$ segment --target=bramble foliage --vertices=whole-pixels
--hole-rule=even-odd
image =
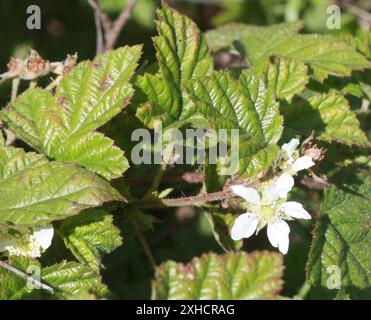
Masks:
[[[97,55],[92,61],[83,61],[64,73],[55,87],[30,86],[1,109],[2,131],[8,135],[0,142],[0,238],[1,260],[24,274],[34,276],[51,290],[30,286],[22,276],[0,266],[0,299],[42,298],[67,299],[94,299],[111,297],[109,288],[103,282],[104,256],[119,248],[124,251],[133,237],[138,237],[155,269],[152,282],[152,299],[277,299],[283,296],[293,296],[290,274],[282,274],[286,263],[290,266],[300,250],[300,262],[307,258],[300,245],[311,246],[304,280],[304,264],[297,267],[301,283],[295,283],[295,291],[303,284],[310,286],[310,297],[370,299],[370,174],[368,113],[363,111],[370,102],[370,87],[367,83],[371,47],[360,38],[300,33],[301,23],[285,23],[265,27],[231,23],[203,34],[192,20],[164,4],[157,11],[156,24],[158,35],[152,39],[156,52],[156,64],[139,68],[142,45],[126,46]],[[252,250],[254,243],[231,240],[230,231],[238,213],[246,212],[244,204],[235,197],[217,197],[228,192],[230,185],[243,182],[253,186],[263,186],[271,179],[281,160],[280,146],[294,138],[304,141],[301,153],[314,159],[317,165],[310,170],[311,176],[299,176],[292,200],[302,201],[312,214],[312,223],[293,222],[295,238],[285,260],[280,253]],[[149,169],[131,162],[129,137],[136,128],[153,129],[155,120],[161,120],[165,131],[173,129],[239,129],[239,159],[237,173],[229,178],[222,174],[223,163],[179,166],[182,178],[203,176],[197,187],[183,189],[202,196],[169,200],[169,194],[183,195],[182,183],[163,174],[164,167],[176,174],[172,164],[162,164],[153,178],[154,166]],[[220,246],[220,252],[199,254],[191,259],[164,259],[162,252],[154,259],[143,236],[156,229],[159,222],[168,223],[161,213],[174,211],[166,207],[195,205],[210,223],[209,231]],[[39,257],[11,253],[9,245],[25,248],[34,240],[32,232],[52,224],[54,229],[52,245]],[[221,52],[238,56],[242,62],[238,68],[226,64],[216,69],[214,61]],[[146,182],[150,170],[152,185]],[[131,183],[133,175],[140,184]],[[314,224],[313,239],[309,236]],[[184,219],[178,211],[177,220]],[[14,134],[16,147],[10,137]],[[306,202],[311,196],[314,204]]]

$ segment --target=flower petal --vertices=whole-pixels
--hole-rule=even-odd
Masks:
[[[296,172],[301,171],[299,170],[307,169],[311,167],[316,164],[312,161],[312,158],[308,156],[303,156],[294,161],[294,162],[292,165],[293,170]]]
[[[235,221],[231,231],[231,238],[234,240],[240,240],[243,238],[249,238],[255,231],[259,222],[258,218],[255,214],[251,213],[247,213],[240,215]]]
[[[257,190],[256,190],[252,188],[248,188],[242,185],[235,185],[231,186],[232,191],[237,195],[245,199],[248,202],[257,205],[260,203],[260,196]]]
[[[286,254],[288,250],[289,244],[289,235],[290,229],[287,223],[280,219],[275,221],[268,224],[267,231],[268,238],[273,247],[275,247],[279,249],[279,250],[282,254]]]
[[[289,142],[282,145],[281,149],[285,151],[287,156],[287,157],[291,157],[294,152],[299,144],[301,142],[298,139],[294,138]]]
[[[289,193],[294,185],[294,180],[292,176],[286,173],[284,173],[279,177],[275,180],[274,180],[272,184],[265,189],[265,193],[268,199],[272,201],[274,201],[278,199],[279,198],[286,198],[288,193]]]
[[[54,234],[54,230],[52,225],[50,225],[45,228],[35,228],[33,234],[41,248],[42,248],[45,250],[51,245],[53,236]]]
[[[287,201],[289,202],[286,202],[281,205],[281,209],[288,215],[294,218],[301,219],[311,219],[311,215],[304,209],[302,204],[297,202],[291,201]]]

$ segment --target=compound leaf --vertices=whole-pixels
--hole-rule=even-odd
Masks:
[[[213,62],[204,36],[193,21],[169,7],[164,3],[162,9],[157,10],[158,21],[156,21],[157,29],[159,36],[154,37],[154,43],[156,50],[156,55],[159,65],[159,73],[153,75],[148,73],[138,79],[138,85],[147,96],[150,101],[149,104],[144,104],[143,109],[139,109],[137,115],[145,124],[150,125],[154,118],[160,118],[163,122],[164,127],[171,126],[179,126],[194,113],[188,107],[182,92],[182,86],[188,80],[197,76],[206,75],[212,71],[213,67]]]
[[[325,293],[329,297],[336,294],[338,290],[328,290],[338,288],[355,299],[363,298],[368,299],[370,295],[371,254],[369,249],[371,245],[371,236],[369,231],[371,220],[371,216],[369,210],[371,197],[370,178],[355,190],[350,186],[336,187],[332,186],[326,190],[320,216],[314,231],[314,238],[307,266],[307,277],[312,287]]]
[[[103,254],[111,252],[122,244],[122,240],[119,229],[113,225],[113,219],[112,215],[102,210],[96,209],[91,209],[76,216],[64,220],[60,228],[60,231],[64,239],[66,245],[73,253],[80,262],[87,265],[94,270],[99,270],[100,264],[100,259]]]
[[[207,37],[209,45],[212,50],[218,50],[224,48],[231,49],[238,52],[242,57],[246,59],[255,71],[259,73],[268,65],[270,57],[276,56],[295,59],[309,65],[313,71],[313,75],[317,80],[322,81],[327,78],[329,74],[337,76],[350,76],[353,70],[361,70],[365,68],[370,68],[371,64],[363,55],[358,53],[353,47],[338,39],[329,35],[303,35],[298,33],[302,26],[301,23],[286,23],[266,27],[262,27],[239,24],[231,24],[220,27],[207,33]]]
[[[46,224],[78,213],[85,208],[99,206],[108,201],[123,200],[122,196],[103,179],[92,173],[71,163],[65,163],[58,161],[48,161],[44,156],[33,153],[27,153],[20,149],[9,147],[2,147],[0,151],[0,222],[18,225],[33,225]]]
[[[302,134],[308,137],[314,129],[319,139],[327,141],[337,141],[348,145],[369,146],[369,143],[365,134],[360,128],[360,124],[354,112],[352,112],[346,99],[342,96],[335,94],[324,94],[320,96],[314,96],[306,101],[299,101],[283,107],[283,112],[286,125],[284,129],[295,134]]]
[[[132,87],[129,81],[135,70],[140,54],[141,46],[125,47],[99,55],[92,61],[85,61],[80,63],[63,78],[54,95],[48,91],[37,88],[27,90],[2,111],[2,116],[9,127],[16,135],[37,150],[55,159],[76,163],[109,179],[119,177],[128,168],[128,164],[121,150],[113,145],[113,141],[95,130],[115,116],[128,104],[133,93]]]
[[[282,256],[276,253],[262,252],[257,252],[248,254],[243,252],[232,253],[231,252],[224,255],[219,255],[212,253],[205,254],[199,258],[194,258],[189,264],[184,264],[168,261],[157,268],[154,280],[152,284],[152,297],[155,299],[185,299],[206,300],[213,299],[220,300],[237,299],[242,300],[274,298],[282,288],[282,282],[281,278],[283,270],[282,260]]]
[[[239,82],[235,80],[227,73],[219,72],[210,77],[206,77],[191,81],[187,86],[187,90],[191,98],[199,111],[208,120],[211,127],[217,130],[223,129],[227,129],[229,134],[235,129],[239,130],[239,160],[238,171],[241,177],[250,177],[268,169],[277,156],[278,148],[276,144],[280,137],[282,132],[282,118],[279,114],[278,104],[274,99],[273,94],[267,90],[263,81],[257,79],[251,74],[246,72],[242,73]]]
[[[274,64],[270,64],[267,68],[264,73],[264,77],[268,90],[274,93],[275,96],[279,99],[284,99],[290,101],[295,94],[301,93],[304,89],[309,80],[307,73],[307,66],[302,62],[297,61],[290,59],[279,58],[275,60]]]

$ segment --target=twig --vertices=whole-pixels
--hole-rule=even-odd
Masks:
[[[204,194],[200,194],[200,195],[181,198],[167,199],[162,199],[150,201],[144,200],[140,200],[131,202],[130,204],[142,208],[149,208],[170,207],[193,206],[203,203],[223,200],[231,198],[236,195],[230,191],[220,191],[214,193]]]
[[[130,17],[133,10],[137,2],[137,0],[128,0],[126,7],[122,11],[119,16],[114,22],[111,29],[107,33],[106,31],[105,37],[106,43],[104,48],[104,52],[105,51],[111,50],[114,46],[120,33],[124,27]]]
[[[24,279],[35,286],[35,287],[46,290],[50,292],[53,292],[54,290],[53,288],[49,286],[44,284],[35,278],[32,277],[5,262],[1,260],[0,261],[0,266],[14,273],[18,276]]]
[[[100,16],[96,11],[95,13],[96,31],[97,34],[96,53],[99,54],[102,52],[104,43],[103,42],[103,36],[102,25]]]
[[[336,3],[342,8],[346,11],[369,23],[371,23],[371,14],[365,10],[350,3],[343,1],[337,1]]]
[[[97,34],[97,53],[102,53],[100,52],[111,50],[114,46],[120,33],[129,19],[134,8],[138,0],[128,0],[126,7],[122,11],[117,19],[113,23],[108,16],[102,9],[100,5],[99,0],[88,0],[89,5],[93,8],[95,16],[95,22]],[[104,32],[104,38],[103,40],[102,28]]]

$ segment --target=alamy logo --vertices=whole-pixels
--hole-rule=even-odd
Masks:
[[[164,131],[163,133],[161,121],[156,121],[154,127],[154,133],[146,129],[137,129],[132,132],[131,141],[139,141],[132,150],[131,155],[131,159],[134,164],[159,164],[163,163],[172,164],[202,164],[207,163],[220,165],[222,174],[225,175],[232,175],[236,173],[238,169],[239,157],[239,129],[221,129],[217,131],[212,129],[205,130],[199,129],[187,129],[183,132],[176,128]],[[208,155],[205,151],[208,150]]]
[[[336,265],[332,265],[328,267],[327,267],[326,271],[330,276],[328,277],[326,285],[328,289],[332,290],[335,289],[340,289],[341,287],[341,269]]]
[[[35,5],[32,5],[28,6],[26,11],[29,15],[26,21],[26,25],[29,30],[36,30],[34,29],[40,30],[41,28],[41,10],[39,6]]]
[[[331,15],[327,18],[327,28],[332,30],[333,29],[340,29],[341,27],[341,11],[339,6],[335,5],[329,5],[327,9],[327,13]]]

